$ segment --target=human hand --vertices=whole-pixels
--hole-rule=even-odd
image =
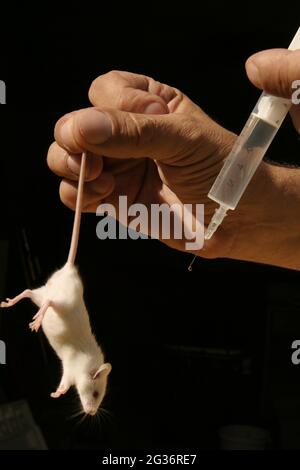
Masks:
[[[48,155],[48,164],[53,171],[64,178],[60,187],[60,195],[63,202],[74,210],[81,151],[85,150],[89,151],[88,158],[87,177],[83,205],[85,211],[95,212],[100,203],[106,202],[118,207],[118,195],[127,195],[129,205],[138,202],[146,205],[166,203],[170,205],[176,202],[183,203],[205,203],[205,217],[208,224],[216,205],[206,197],[209,190],[233,144],[235,136],[210,119],[202,110],[177,89],[157,82],[151,78],[126,72],[118,72],[114,71],[99,77],[92,84],[89,94],[90,100],[94,107],[70,113],[59,120],[55,129],[56,142],[51,145]],[[214,241],[206,251],[208,256],[218,256],[225,252],[226,242]],[[186,240],[172,240],[163,240],[172,247],[184,250]],[[224,233],[220,231],[219,238],[223,239]]]
[[[97,78],[92,84],[89,95],[90,100],[95,107],[70,113],[59,120],[55,129],[56,142],[49,148],[48,163],[53,171],[64,178],[60,187],[61,200],[74,210],[81,151],[89,151],[87,182],[85,186],[84,211],[94,211],[101,202],[109,202],[117,206],[119,195],[128,195],[128,203],[139,202],[148,206],[152,203],[205,203],[205,223],[208,224],[217,205],[207,198],[207,194],[232,146],[236,136],[215,123],[197,106],[178,90],[155,81],[150,78],[126,72],[111,72]],[[224,257],[277,265],[300,270],[299,216],[300,186],[300,174],[296,171],[278,167],[262,162],[235,211],[230,212],[212,239],[196,254],[207,258]],[[186,240],[164,240],[169,246],[184,250]],[[109,120],[104,122],[102,111]]]

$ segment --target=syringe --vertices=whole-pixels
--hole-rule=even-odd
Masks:
[[[210,239],[224,219],[229,209],[234,210],[253,176],[286,116],[292,104],[291,100],[281,98],[270,95],[263,92],[243,129],[225,162],[221,170],[207,196],[219,204],[215,212],[205,233],[205,239]],[[293,50],[300,49],[300,27],[289,47],[289,50]]]

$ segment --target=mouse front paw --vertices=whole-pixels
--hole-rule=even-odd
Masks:
[[[67,388],[58,388],[56,391],[51,393],[50,396],[53,398],[59,398],[60,396],[65,394],[68,390]]]

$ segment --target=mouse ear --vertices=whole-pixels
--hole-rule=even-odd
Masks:
[[[93,381],[94,380],[98,378],[99,378],[101,373],[106,375],[107,376],[108,376],[112,369],[112,367],[110,363],[104,363],[106,364],[102,364],[98,370],[96,372],[93,377]]]

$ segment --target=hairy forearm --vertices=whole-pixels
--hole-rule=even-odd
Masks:
[[[251,182],[239,205],[235,211],[229,212],[229,216],[225,219],[223,228],[228,242],[226,243],[227,257],[237,259],[269,264],[292,269],[300,270],[300,169],[292,169],[273,165],[263,162]]]

